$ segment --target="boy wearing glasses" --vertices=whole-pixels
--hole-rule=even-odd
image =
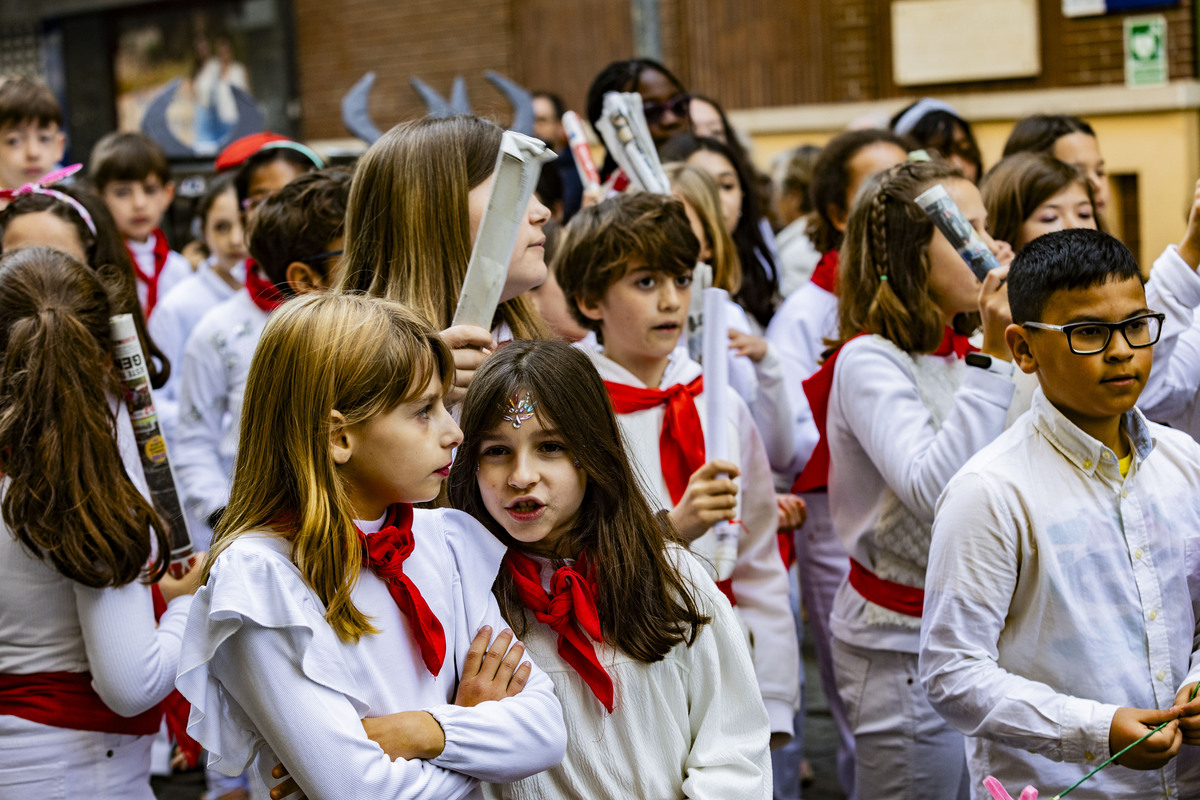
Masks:
[[[1014,321],[1005,334],[1018,368],[1040,379],[1030,411],[964,466],[939,499],[929,557],[920,652],[920,677],[935,709],[966,735],[974,796],[984,797],[982,782],[990,773],[1012,791],[1030,783],[1047,795],[1067,789],[1108,758],[1166,722],[1165,726],[1072,793],[1079,798],[1200,797],[1200,760],[1191,744],[1200,743],[1200,702],[1186,703],[1200,673],[1196,611],[1200,602],[1200,445],[1184,434],[1147,421],[1135,405],[1147,379],[1164,315],[1148,310],[1138,265],[1120,241],[1098,231],[1078,229],[1047,234],[1026,245],[1010,268],[1008,295]]]

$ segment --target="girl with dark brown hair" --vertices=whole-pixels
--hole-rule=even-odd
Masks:
[[[150,744],[162,721],[158,705],[173,689],[183,629],[200,570],[177,580],[164,575],[169,551],[158,516],[131,476],[141,476],[128,418],[122,423],[115,410],[120,390],[111,361],[109,318],[116,309],[98,275],[61,251],[36,246],[0,257],[0,484],[3,531],[0,535],[0,792],[0,796],[61,797],[62,786],[85,786],[91,798],[153,798],[149,785]],[[156,629],[150,585],[155,580],[168,606]]]
[[[583,351],[561,342],[513,342],[488,359],[475,377],[463,406],[463,437],[450,478],[451,503],[480,520],[509,550],[493,589],[505,617],[554,682],[569,730],[568,753],[560,766],[509,786],[489,786],[489,796],[506,798],[563,797],[616,798],[643,797],[771,797],[768,745],[770,727],[741,629],[729,605],[699,561],[686,550],[665,514],[654,514],[632,469],[603,382]]]

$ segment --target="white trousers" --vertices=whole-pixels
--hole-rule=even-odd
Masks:
[[[12,716],[0,716],[0,797],[4,800],[65,800],[69,797],[90,800],[155,800],[149,782],[150,748],[154,737],[71,730],[43,725]]]

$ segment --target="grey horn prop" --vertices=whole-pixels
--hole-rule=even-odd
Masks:
[[[445,117],[473,113],[467,99],[465,81],[462,76],[456,76],[451,94],[451,100],[447,101],[443,96],[416,76],[410,78],[410,84],[425,103],[429,117]]]
[[[341,103],[341,108],[343,123],[350,133],[363,140],[370,146],[382,136],[382,132],[373,122],[369,113],[369,95],[376,78],[376,73],[372,71],[365,74],[344,96]]]
[[[243,137],[263,130],[262,116],[253,98],[237,87],[231,87],[238,113],[237,123],[231,131],[222,137],[211,151],[201,152],[179,140],[172,131],[167,121],[167,112],[182,82],[182,78],[176,78],[166,85],[146,108],[141,125],[143,132],[161,146],[168,159],[199,159],[210,158],[231,142]]]
[[[500,73],[490,70],[485,72],[485,78],[508,99],[513,109],[513,118],[510,126],[511,130],[528,135],[533,135],[534,113],[531,93],[523,87]]]

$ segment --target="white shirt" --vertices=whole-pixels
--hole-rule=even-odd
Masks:
[[[768,341],[766,353],[758,363],[748,357],[737,355],[731,348],[728,352],[728,372],[730,385],[746,403],[762,438],[772,469],[784,469],[791,462],[794,450],[793,432],[791,423],[792,411],[784,379],[783,366],[777,348]],[[731,301],[727,304],[729,328],[750,335],[759,336],[753,330],[748,316],[740,306]]]
[[[725,800],[732,798],[771,800],[769,721],[757,690],[746,641],[734,612],[695,557],[673,546],[670,555],[692,587],[699,609],[713,621],[701,627],[694,644],[678,643],[662,660],[648,665],[604,644],[596,644],[597,653],[615,688],[615,710],[609,715],[581,677],[557,652],[558,635],[526,614],[529,626],[522,638],[530,655],[546,670],[563,705],[568,732],[568,751],[560,766],[510,785],[486,785],[487,797],[523,800],[550,797],[626,800],[630,798],[691,798],[695,800]],[[554,568],[542,560],[542,586],[548,590]]]
[[[269,533],[244,535],[218,556],[206,584],[198,591],[187,626],[177,686],[192,705],[188,732],[209,751],[209,767],[234,776],[253,762],[268,786],[278,782],[268,776],[274,764],[282,761],[310,800],[481,797],[478,780],[511,782],[548,768],[561,761],[567,740],[560,707],[548,678],[535,666],[524,689],[516,696],[467,708],[452,705],[459,671],[475,633],[486,623],[497,633],[506,626],[490,590],[505,547],[471,517],[453,510],[414,511],[415,548],[403,567],[445,629],[447,656],[437,677],[429,674],[411,633],[409,622],[390,595],[386,583],[369,570],[362,570],[351,594],[353,603],[370,617],[381,633],[363,636],[355,645],[340,641],[324,618],[324,606],[291,561],[289,543]],[[367,737],[360,720],[408,710],[428,710],[446,733],[444,752],[433,760],[392,760]]]
[[[932,524],[936,500],[952,476],[976,452],[1002,432],[1013,387],[1011,380],[974,367],[966,367],[954,356],[916,355],[924,368],[943,371],[950,382],[961,381],[945,419],[938,429],[917,388],[912,359],[878,336],[863,336],[846,343],[838,355],[830,397],[826,426],[830,456],[828,491],[834,530],[849,556],[878,575],[876,531],[890,492],[925,526]],[[831,616],[831,631],[836,638],[860,647],[916,653],[919,647],[919,630],[871,624],[867,601],[846,581],[837,591]]]
[[[196,326],[185,347],[179,395],[180,416],[177,431],[177,447],[172,457],[188,511],[201,521],[226,504],[235,461],[244,388],[252,356],[268,315],[254,304],[247,290],[243,288],[207,313]]]
[[[169,249],[163,269],[158,278],[155,312],[158,303],[178,285],[193,274],[191,263],[179,253]],[[158,236],[152,232],[143,243],[126,238],[125,242],[140,271],[148,275],[154,275],[155,267],[154,249]],[[149,286],[138,277],[135,281],[140,305],[145,310],[148,302]]]
[[[236,290],[224,281],[212,268],[213,257],[201,263],[195,272],[187,277],[165,296],[160,295],[152,317],[147,324],[148,333],[172,365],[170,378],[163,388],[154,390],[155,407],[170,448],[174,446],[179,413],[178,398],[182,377],[185,346],[192,331],[206,313],[225,300],[233,296]],[[239,285],[244,281],[244,262],[240,262],[231,273]]]
[[[919,670],[933,706],[951,723],[967,735],[973,787],[990,772],[1014,791],[1030,782],[1046,796],[1064,790],[1109,756],[1109,729],[1117,706],[1169,709],[1180,687],[1198,678],[1196,609],[1200,594],[1200,446],[1183,434],[1149,422],[1137,410],[1125,414],[1122,427],[1133,446],[1133,464],[1122,480],[1115,454],[1067,420],[1038,390],[1030,410],[1013,427],[972,458],[947,487],[938,504],[928,573]],[[1200,796],[1200,771],[1195,748],[1185,746],[1163,770],[1151,773],[1110,766],[1077,790],[1078,797],[1116,800]]]
[[[731,410],[729,438],[730,459],[740,466],[737,518],[742,521],[737,556],[731,575],[733,592],[737,601],[736,612],[748,630],[759,689],[771,720],[772,731],[792,734],[794,713],[799,703],[799,653],[794,621],[790,611],[787,576],[777,545],[778,513],[769,465],[759,433],[744,402],[730,388],[728,402]],[[663,405],[617,416],[623,440],[653,508],[670,509],[674,506],[663,475],[659,445],[665,409]],[[674,350],[658,389],[689,383],[701,374],[700,365],[688,358],[684,348]],[[598,351],[586,350],[604,380],[645,388],[640,379]],[[716,551],[716,534],[711,530],[691,543],[688,549],[710,564]],[[705,391],[694,399],[704,425]]]
[[[1159,343],[1154,347],[1154,365],[1140,398],[1138,406],[1148,417],[1188,431],[1194,436],[1200,431],[1195,425],[1197,387],[1200,383],[1200,319],[1193,312],[1200,303],[1200,275],[1181,258],[1175,245],[1170,245],[1155,262],[1146,289],[1148,307],[1166,314]]]
[[[785,299],[809,281],[821,257],[821,253],[814,246],[807,232],[809,217],[805,216],[793,221],[776,234],[777,260],[780,273],[780,294]]]

